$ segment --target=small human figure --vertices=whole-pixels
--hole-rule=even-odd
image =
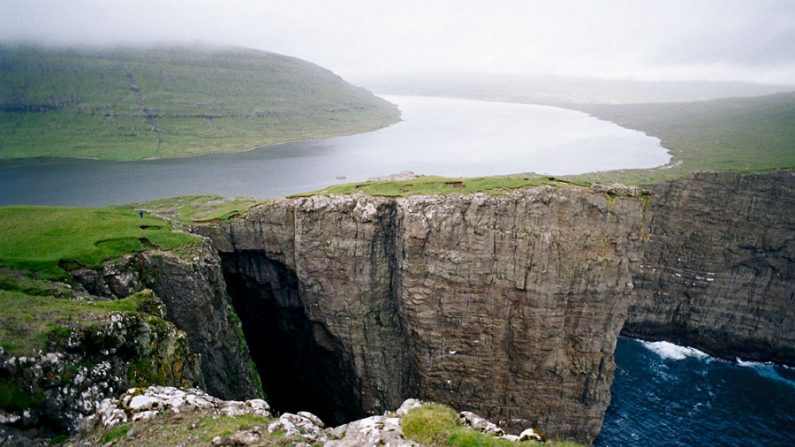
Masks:
[[[144,212],[143,210],[139,210],[139,217],[142,218],[144,217]]]

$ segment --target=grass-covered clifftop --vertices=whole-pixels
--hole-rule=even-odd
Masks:
[[[397,108],[363,89],[352,86],[330,71],[299,59],[267,52],[237,48],[74,49],[47,49],[28,46],[0,47],[0,159],[35,157],[63,157],[126,160],[181,157],[212,153],[242,151],[263,145],[368,131],[396,122],[400,118]]]
[[[135,210],[124,208],[83,208],[15,206],[11,207],[0,207],[0,268],[30,272],[44,279],[65,279],[69,269],[84,266],[97,268],[104,261],[120,257],[125,254],[152,248],[170,250],[190,246],[196,241],[195,237],[186,233],[173,231],[169,223],[145,214],[142,219]]]

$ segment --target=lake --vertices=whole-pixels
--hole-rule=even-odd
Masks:
[[[574,174],[604,170],[653,167],[668,163],[669,155],[658,139],[579,112],[555,107],[430,97],[384,96],[400,107],[404,121],[376,131],[355,135],[274,145],[243,153],[221,154],[179,159],[124,162],[60,159],[29,159],[0,161],[0,205],[33,204],[99,206],[191,194],[212,193],[227,196],[277,197],[318,189],[335,183],[359,181],[408,170],[421,174],[452,176],[479,176],[534,172],[553,175]]]

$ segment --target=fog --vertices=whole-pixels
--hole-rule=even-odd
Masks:
[[[253,1],[241,0],[145,0],[137,1],[81,0],[66,1],[0,0],[0,42],[33,42],[51,45],[149,45],[162,42],[230,44],[287,54],[315,62],[349,78],[425,73],[543,74],[648,80],[736,80],[788,84],[795,84],[795,1],[731,0],[587,1],[467,0],[328,0]]]

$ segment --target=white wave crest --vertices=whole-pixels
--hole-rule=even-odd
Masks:
[[[744,361],[739,358],[735,358],[739,366],[751,368],[760,376],[773,380],[784,383],[795,388],[795,381],[782,376],[775,368],[791,369],[782,365],[777,365],[770,362],[760,363],[762,362]]]
[[[705,358],[710,357],[706,353],[694,348],[681,346],[665,341],[652,342],[642,341],[641,342],[644,346],[664,359],[677,360],[683,360],[689,357],[700,358]]]

